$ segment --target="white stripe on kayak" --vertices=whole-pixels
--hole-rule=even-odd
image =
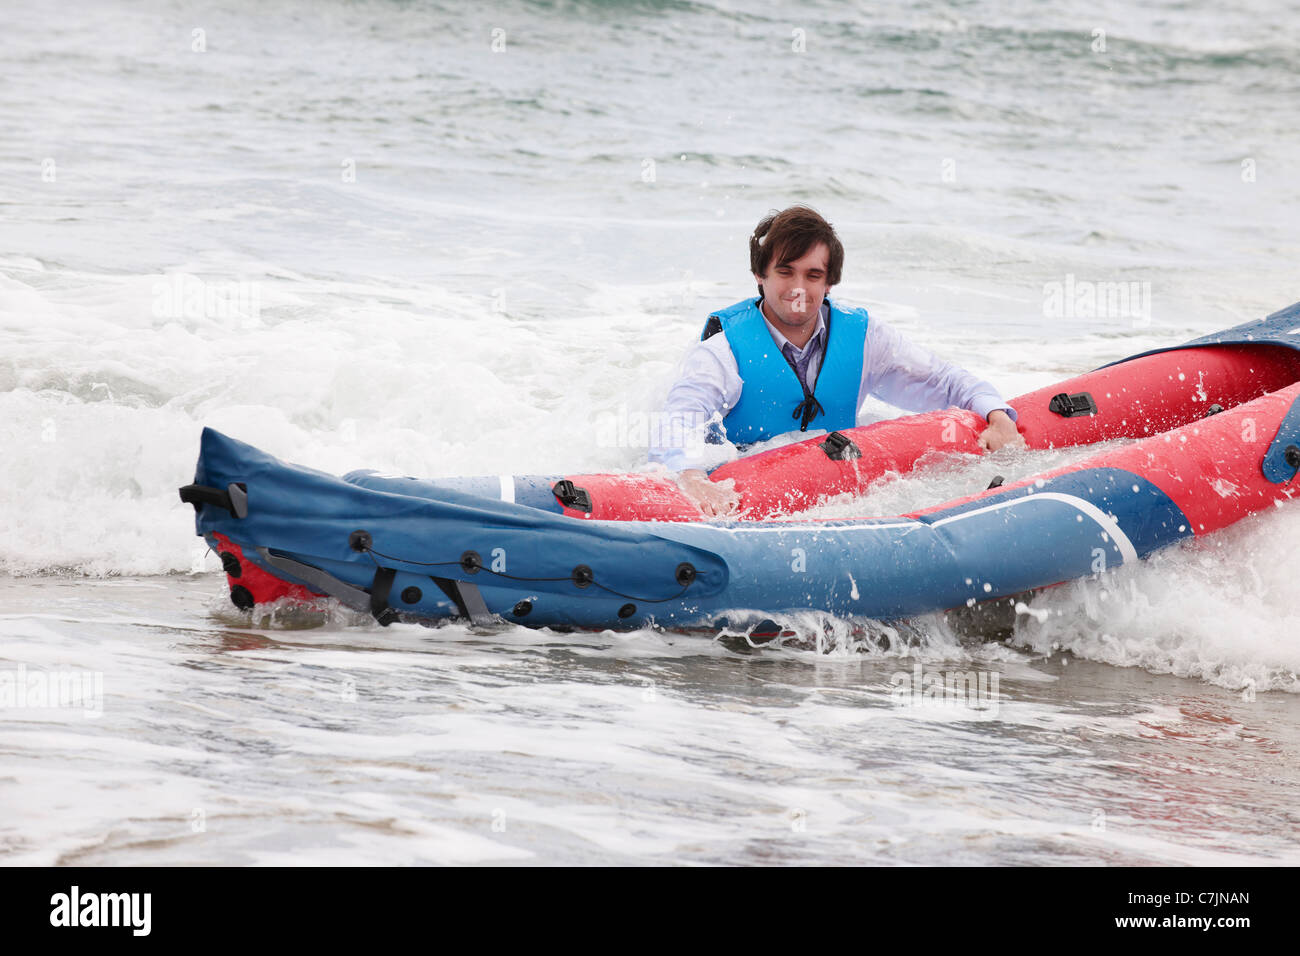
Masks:
[[[1039,500],[1056,500],[1074,507],[1097,523],[1117,546],[1125,562],[1136,561],[1137,556],[1135,547],[1116,521],[1090,502],[1074,496],[1056,492],[1040,492],[929,522],[931,528],[984,513]],[[703,524],[699,526],[734,534],[812,532],[832,533],[861,530],[881,530],[897,528],[916,528],[924,525],[919,519],[903,522],[888,522],[838,525],[822,524],[813,525],[792,523],[784,526],[748,527],[741,525],[722,526]]]
[[[515,503],[515,480],[513,476],[507,475],[499,475],[500,489],[500,497],[503,502],[511,503]]]
[[[1035,501],[1048,499],[1062,502],[1075,508],[1096,522],[1109,536],[1114,542],[1126,562],[1136,561],[1137,556],[1135,547],[1116,521],[1089,501],[1070,495],[1054,492],[1041,492],[1020,498],[1001,502],[961,514],[937,520],[931,523],[934,527],[980,514]]]

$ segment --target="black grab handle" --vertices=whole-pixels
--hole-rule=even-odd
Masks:
[[[197,514],[201,505],[211,505],[223,508],[236,518],[244,518],[247,514],[247,502],[246,485],[242,483],[231,483],[226,489],[192,484],[179,488],[180,501],[194,505]]]

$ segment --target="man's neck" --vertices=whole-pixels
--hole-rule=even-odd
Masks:
[[[785,337],[788,342],[797,349],[802,350],[816,333],[819,324],[817,319],[795,329],[791,329],[775,319],[768,308],[764,299],[760,304],[761,312],[766,320]]]

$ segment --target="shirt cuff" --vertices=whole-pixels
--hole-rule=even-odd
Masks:
[[[974,411],[987,421],[990,413],[995,410],[1004,410],[1014,422],[1018,420],[1018,413],[999,396],[985,396],[978,396],[972,401],[970,410]]]
[[[678,473],[689,466],[685,450],[681,448],[671,448],[664,450],[653,450],[649,456],[649,462],[653,465],[660,465],[669,472]]]

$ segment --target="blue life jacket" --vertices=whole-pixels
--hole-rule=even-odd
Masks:
[[[854,427],[862,373],[864,344],[869,318],[866,308],[840,309],[828,300],[827,335],[820,369],[812,392],[806,393],[795,372],[773,340],[755,297],[709,315],[701,340],[722,331],[735,358],[743,385],[740,400],[725,416],[726,439],[740,446],[762,441],[793,430],[806,431],[809,426],[833,431]]]

